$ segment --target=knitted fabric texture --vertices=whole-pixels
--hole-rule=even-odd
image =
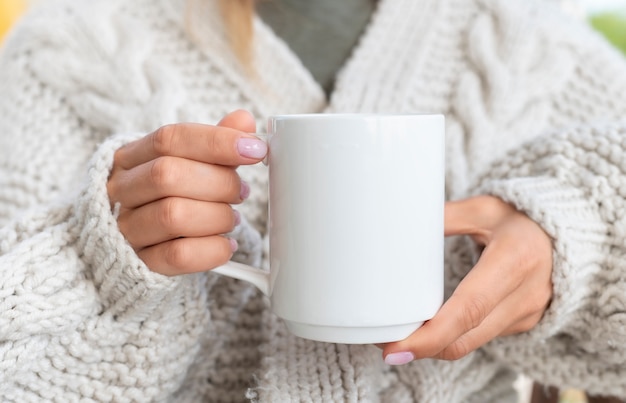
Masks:
[[[583,388],[593,393],[626,396],[626,124],[626,62],[591,30],[561,15],[549,2],[497,0],[380,0],[368,27],[337,78],[330,100],[290,49],[261,20],[255,20],[254,65],[257,74],[250,78],[230,50],[217,5],[213,1],[157,0],[49,0],[39,3],[10,34],[0,57],[0,394],[5,402],[71,401],[274,402],[308,401],[393,402],[489,402],[516,401],[511,384],[517,371],[550,384]],[[437,112],[446,114],[447,197],[453,199],[486,192],[501,197],[529,215],[554,239],[554,298],[540,323],[529,333],[501,338],[458,361],[421,360],[402,367],[386,367],[377,348],[313,342],[290,335],[259,292],[245,283],[208,273],[169,278],[150,272],[119,233],[105,187],[116,149],[170,122],[191,121],[214,124],[230,110],[246,108],[256,116],[260,132],[267,116],[277,113],[332,112]],[[238,207],[245,219],[233,234],[241,245],[236,260],[267,267],[267,174],[262,164],[238,170],[252,188],[252,198]],[[461,237],[446,241],[446,287],[448,295],[476,262],[475,247],[468,239]]]

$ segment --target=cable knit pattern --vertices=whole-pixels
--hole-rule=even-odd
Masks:
[[[626,339],[626,248],[626,140],[626,62],[588,29],[562,16],[547,2],[498,0],[381,0],[355,51],[340,72],[330,100],[286,44],[256,18],[253,62],[257,74],[250,78],[230,50],[216,1],[156,0],[49,0],[39,3],[10,35],[0,57],[0,282],[0,400],[10,402],[68,401],[277,402],[514,402],[514,370],[559,386],[571,385],[626,397],[624,362]],[[402,367],[385,366],[376,347],[319,343],[294,337],[270,311],[267,300],[252,286],[211,273],[169,278],[150,272],[120,234],[105,191],[115,149],[169,122],[187,121],[214,123],[236,107],[251,110],[261,132],[270,113],[438,111],[447,115],[447,197],[453,198],[488,192],[509,201],[538,222],[554,239],[554,301],[537,327],[525,334],[500,339],[456,362],[421,360]],[[267,268],[267,171],[261,164],[238,170],[252,188],[251,199],[237,207],[245,218],[233,234],[241,246],[234,259]],[[446,292],[448,296],[477,260],[475,246],[462,236],[446,242]]]
[[[453,99],[452,112],[465,127],[462,131],[454,120],[452,132],[448,137],[448,148],[455,156],[460,154],[464,157],[452,163],[466,175],[484,170],[490,159],[484,155],[501,156],[509,149],[534,136],[543,128],[553,106],[551,96],[559,91],[567,82],[575,65],[567,48],[555,46],[556,39],[546,18],[537,18],[542,11],[536,2],[513,2],[486,0],[478,2],[484,12],[479,13],[468,30],[467,52],[471,68],[461,72]],[[465,191],[471,177],[459,178],[458,183],[449,183],[448,188],[456,194]]]
[[[626,121],[620,124],[577,127],[551,136],[509,155],[506,162],[497,167],[483,186],[484,190],[513,202],[535,220],[542,223],[544,228],[555,240],[555,266],[560,269],[553,277],[555,294],[551,306],[540,325],[528,334],[494,342],[496,354],[506,353],[516,365],[528,372],[538,374],[547,382],[556,383],[563,378],[572,386],[583,386],[593,393],[625,396],[626,390],[623,380],[626,374],[620,349],[626,342],[626,310],[624,273],[626,269],[624,261],[626,240],[626,166],[623,159],[626,148]],[[536,355],[522,361],[517,359],[522,351],[528,352],[532,340],[542,340],[532,348]],[[604,380],[601,386],[593,377],[601,372]]]

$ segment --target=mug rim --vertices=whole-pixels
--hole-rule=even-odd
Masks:
[[[444,114],[432,112],[398,113],[364,113],[355,112],[351,113],[308,113],[286,114],[269,115],[269,119],[280,120],[312,119],[317,120],[331,119],[368,118],[401,118],[424,117],[444,117]]]

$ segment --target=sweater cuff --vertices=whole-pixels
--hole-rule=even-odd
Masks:
[[[120,147],[140,137],[140,134],[116,135],[100,145],[90,162],[87,173],[88,177],[76,201],[75,206],[77,225],[80,230],[77,248],[86,262],[92,269],[93,280],[105,309],[112,310],[111,314],[116,315],[120,313],[138,312],[148,313],[150,304],[156,307],[164,296],[181,281],[176,277],[168,277],[151,271],[137,255],[119,230],[116,218],[111,208],[106,185],[112,168],[114,154]]]
[[[593,283],[592,279],[599,269],[597,255],[602,253],[602,242],[605,231],[603,222],[593,201],[586,197],[582,191],[551,177],[524,177],[511,179],[490,181],[481,186],[480,193],[494,195],[511,204],[541,226],[553,241],[553,270],[552,274],[553,290],[552,300],[541,321],[526,335],[535,341],[548,339],[576,320],[576,316],[592,293],[591,287]]]

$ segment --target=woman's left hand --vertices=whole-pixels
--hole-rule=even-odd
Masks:
[[[417,359],[430,357],[447,360],[458,360],[496,337],[529,331],[538,323],[549,304],[552,296],[552,241],[538,224],[509,204],[494,196],[479,196],[464,200],[445,203],[445,236],[467,235],[484,248],[478,261],[434,317],[404,340],[382,345],[385,362],[398,365]]]

